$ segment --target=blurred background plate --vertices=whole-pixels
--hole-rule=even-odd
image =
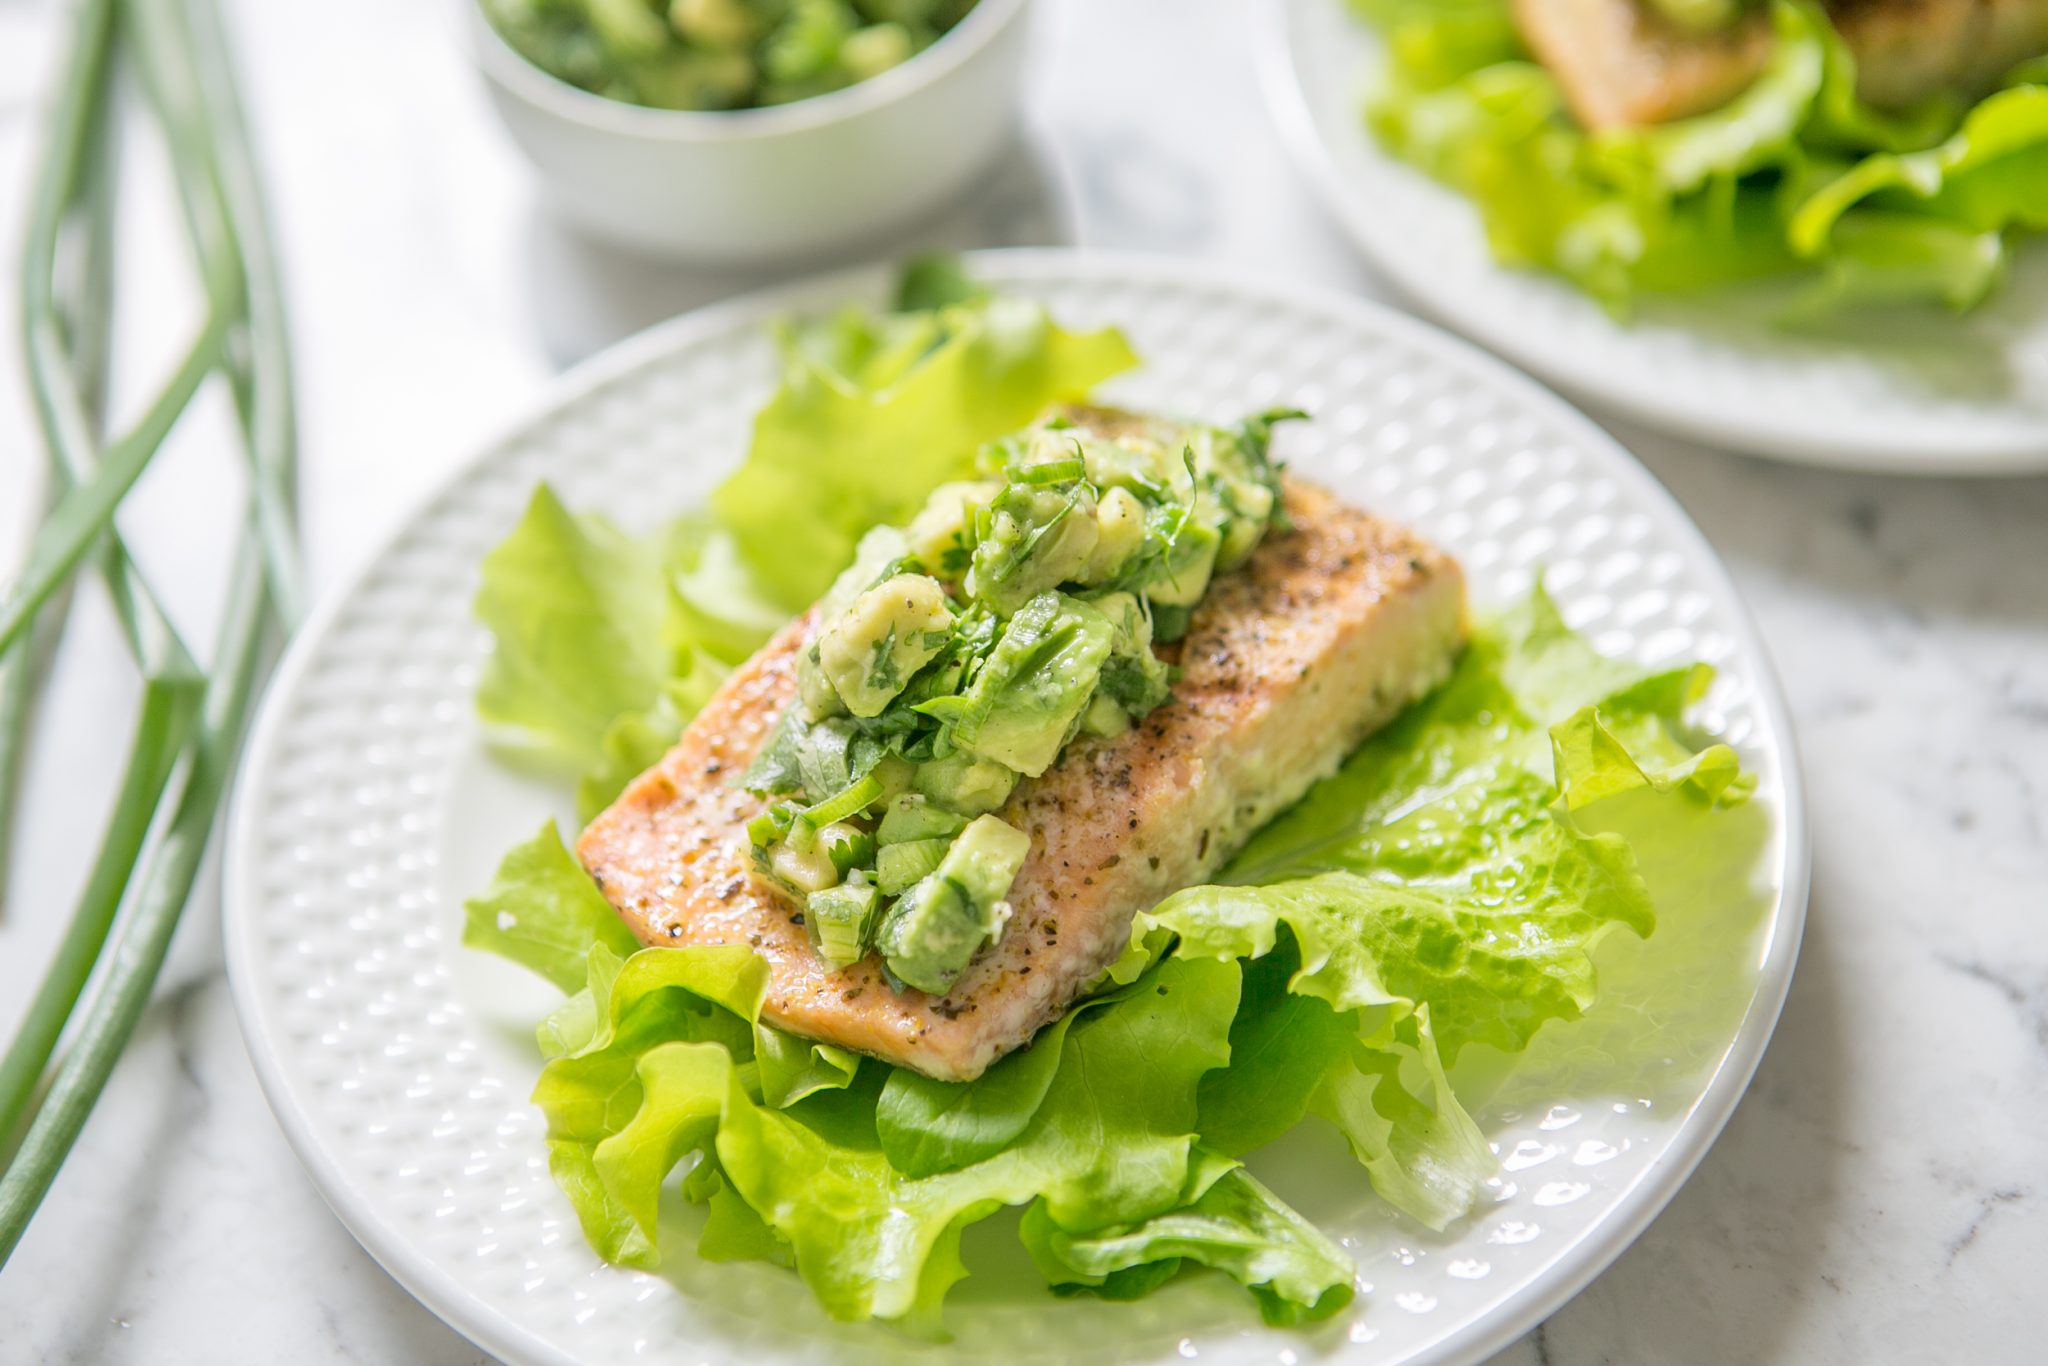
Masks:
[[[2020,244],[2010,278],[1987,304],[1961,319],[1932,309],[1894,311],[1880,330],[1847,321],[1831,333],[1789,331],[1776,322],[1787,300],[1783,290],[1764,287],[1645,302],[1634,322],[1622,324],[1562,279],[1498,266],[1489,253],[1477,213],[1463,197],[1382,151],[1364,125],[1363,102],[1380,59],[1379,37],[1340,0],[1258,0],[1254,19],[1262,84],[1291,154],[1356,246],[1420,309],[1600,410],[1710,444],[1817,465],[1914,474],[2011,474],[2048,470],[2048,241]]]
[[[1354,1253],[1362,1294],[1347,1315],[1306,1335],[1262,1328],[1244,1294],[1219,1276],[1187,1276],[1138,1304],[1050,1300],[1000,1218],[968,1234],[972,1275],[948,1302],[959,1355],[1001,1361],[1271,1361],[1299,1353],[1390,1360],[1471,1361],[1507,1344],[1573,1295],[1636,1237],[1683,1183],[1730,1115],[1763,1052],[1789,983],[1806,907],[1807,832],[1785,708],[1755,633],[1718,560],[1671,498],[1610,438],[1540,388],[1461,343],[1378,306],[1236,282],[1189,263],[1062,251],[1007,251],[970,257],[973,272],[1082,326],[1113,322],[1126,330],[1146,365],[1104,390],[1112,399],[1218,420],[1281,404],[1311,409],[1315,420],[1283,429],[1282,458],[1375,510],[1413,522],[1461,557],[1482,607],[1525,593],[1539,564],[1569,618],[1602,649],[1652,663],[1705,658],[1721,671],[1702,718],[1757,772],[1755,866],[1699,873],[1697,897],[1644,947],[1617,936],[1602,953],[1603,1001],[1583,1022],[1550,1031],[1473,1109],[1504,1162],[1490,1204],[1438,1235],[1381,1205],[1335,1133],[1311,1125],[1254,1157],[1253,1170]],[[515,1362],[901,1360],[910,1343],[893,1329],[832,1323],[788,1273],[762,1265],[708,1265],[687,1252],[694,1212],[675,1202],[673,1251],[657,1275],[606,1267],[587,1246],[546,1168],[541,1117],[526,1101],[539,1066],[530,1029],[553,993],[514,967],[459,946],[460,901],[484,885],[502,850],[566,807],[565,794],[492,762],[474,724],[471,695],[487,641],[469,613],[477,566],[544,478],[569,501],[641,527],[701,499],[738,456],[776,369],[761,323],[785,311],[885,298],[888,271],[842,274],[686,316],[625,343],[566,376],[548,399],[417,510],[361,576],[300,635],[269,697],[238,788],[226,874],[226,945],[236,1004],[259,1078],[288,1138],[341,1220],[412,1293],[487,1351]]]

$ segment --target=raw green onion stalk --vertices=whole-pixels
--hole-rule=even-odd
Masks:
[[[11,822],[26,728],[76,572],[89,561],[103,580],[144,685],[129,755],[97,857],[51,963],[0,1066],[0,1264],[11,1254],[82,1128],[147,1003],[210,839],[264,660],[270,625],[296,621],[302,595],[294,509],[295,434],[288,351],[275,261],[225,40],[212,0],[80,0],[30,211],[22,278],[24,356],[48,458],[51,501],[19,575],[0,597],[0,854]],[[100,424],[114,295],[111,243],[118,130],[111,75],[121,61],[135,67],[170,155],[208,306],[188,349],[132,428],[109,439]],[[204,384],[217,375],[231,394],[250,468],[251,492],[211,666],[200,666],[111,524],[115,511]]]

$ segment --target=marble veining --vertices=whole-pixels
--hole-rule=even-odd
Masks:
[[[1723,553],[1773,649],[1799,724],[1815,835],[1815,891],[1801,966],[1777,1036],[1741,1109],[1685,1190],[1614,1268],[1500,1359],[1504,1364],[2018,1362],[2039,1359],[2033,1311],[2048,1259],[2040,1144],[2048,1119],[2048,480],[1925,482],[1814,473],[1716,453],[1613,423]],[[305,402],[308,529],[317,580],[330,587],[381,538],[399,511],[557,367],[664,313],[750,282],[683,275],[601,256],[535,217],[529,185],[465,69],[444,7],[369,0],[341,16],[244,0],[232,8],[285,243]],[[387,1278],[325,1209],[272,1123],[248,1068],[221,977],[212,891],[203,889],[139,1037],[41,1218],[0,1281],[0,1363],[459,1363],[481,1358]],[[1189,253],[1317,287],[1383,293],[1293,182],[1246,71],[1243,14],[1230,0],[1046,0],[1028,155],[961,210],[948,241],[1052,240]],[[90,849],[133,699],[107,615],[90,601],[65,649],[31,780],[38,799],[0,900],[0,1027],[12,1026]],[[191,632],[204,636],[221,570],[214,545],[188,531],[216,502],[204,421],[178,443],[179,477],[151,478],[129,532]],[[0,7],[0,249],[12,260],[58,4],[20,0]],[[34,462],[12,331],[0,332],[0,563],[19,547]],[[142,269],[134,288],[175,318],[174,271]],[[141,206],[172,213],[140,155],[133,173]],[[136,248],[143,267],[175,262],[168,249]]]

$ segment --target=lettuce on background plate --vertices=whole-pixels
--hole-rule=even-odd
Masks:
[[[1024,1248],[1053,1291],[1132,1299],[1197,1266],[1237,1280],[1273,1324],[1312,1322],[1350,1302],[1355,1272],[1345,1251],[1242,1167],[1244,1158],[1306,1119],[1334,1126],[1387,1203],[1434,1229],[1456,1222],[1483,1196],[1497,1163],[1460,1094],[1461,1055],[1511,1057],[1597,1008],[1594,955],[1607,938],[1650,936],[1660,916],[1635,850],[1668,826],[1734,865],[1753,855],[1757,826],[1737,818],[1748,783],[1726,746],[1692,744],[1683,717],[1707,681],[1704,669],[1644,670],[1598,656],[1540,591],[1478,633],[1450,678],[1253,840],[1214,885],[1186,890],[1138,917],[1130,950],[1089,997],[973,1083],[945,1083],[790,1035],[760,1020],[767,966],[744,946],[637,949],[550,825],[509,855],[490,889],[470,904],[465,939],[542,973],[568,994],[537,1033],[545,1062],[533,1097],[548,1119],[551,1168],[595,1249],[610,1262],[647,1268],[664,1256],[658,1211],[682,1168],[681,1197],[705,1207],[696,1255],[793,1267],[829,1314],[939,1335],[946,1292],[964,1276],[962,1230],[1006,1207],[1021,1207]],[[726,666],[836,570],[867,520],[899,514],[961,468],[974,443],[1086,389],[1132,359],[1113,332],[1076,337],[1024,304],[979,296],[940,276],[938,308],[869,318],[853,314],[785,331],[786,383],[765,410],[747,461],[684,534],[633,541],[600,519],[567,513],[545,492],[486,567],[479,605],[497,645],[480,703],[494,734],[583,770],[586,811],[658,755]],[[883,480],[850,501],[840,451],[907,447]],[[770,505],[817,537],[815,558],[782,553],[763,571]],[[624,669],[600,679],[586,650],[650,625]],[[1600,825],[1603,811],[1632,809],[1636,837]]]
[[[1943,97],[1899,114],[1875,110],[1857,98],[1854,57],[1813,0],[1772,0],[1774,43],[1769,63],[1748,88],[1717,110],[1655,126],[1587,132],[1569,114],[1555,77],[1532,58],[1517,33],[1508,0],[1350,0],[1384,34],[1388,58],[1368,104],[1367,123],[1389,150],[1473,199],[1493,250],[1503,263],[1558,272],[1622,315],[1645,293],[1695,292],[1780,275],[1809,282],[1796,311],[1808,314],[1860,302],[1934,301],[1966,310],[1997,288],[2014,237],[2048,225],[2048,121],[2041,114],[2048,73],[2037,63],[2010,73],[2006,87],[1970,109]]]

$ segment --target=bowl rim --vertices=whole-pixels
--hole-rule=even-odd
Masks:
[[[486,77],[556,117],[600,131],[673,142],[739,142],[766,139],[842,122],[898,101],[965,66],[1019,19],[1031,0],[979,0],[962,19],[925,50],[891,68],[842,89],[785,104],[733,110],[667,110],[629,103],[586,91],[544,70],[513,48],[485,15],[482,0],[455,0],[466,11],[472,54]]]

